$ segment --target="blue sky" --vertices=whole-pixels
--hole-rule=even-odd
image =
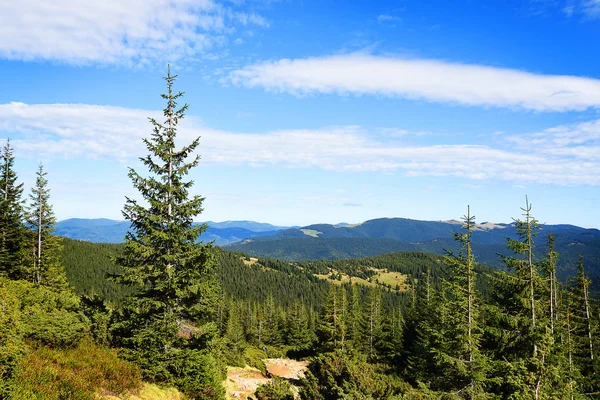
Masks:
[[[600,0],[444,1],[350,1],[184,0],[54,1],[47,4],[27,0],[0,3],[0,139],[11,138],[17,155],[16,168],[28,188],[39,161],[46,166],[57,218],[120,218],[125,195],[136,196],[127,176],[127,166],[142,170],[137,158],[146,154],[140,139],[152,132],[146,117],[160,115],[167,62],[179,76],[176,86],[185,92],[190,109],[178,132],[181,144],[201,135],[201,164],[190,176],[196,183],[193,191],[206,197],[205,210],[198,220],[229,220],[248,219],[281,224],[356,222],[379,217],[402,217],[432,220],[459,218],[470,204],[479,221],[510,222],[529,195],[535,217],[546,223],[567,223],[600,228],[600,62]]]

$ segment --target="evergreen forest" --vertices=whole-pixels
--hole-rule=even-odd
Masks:
[[[176,75],[167,72],[163,120],[150,119],[149,134],[143,141],[148,153],[139,157],[144,170],[128,169],[131,183],[143,201],[126,197],[122,216],[131,224],[123,244],[91,243],[63,238],[52,234],[56,223],[45,167],[40,164],[34,186],[27,194],[19,179],[11,141],[5,142],[0,157],[0,399],[121,399],[136,398],[225,399],[228,370],[251,367],[270,378],[266,359],[290,359],[307,362],[304,374],[296,379],[274,377],[258,387],[248,398],[276,400],[383,399],[600,399],[600,308],[583,255],[570,268],[575,274],[557,274],[556,236],[540,234],[542,227],[528,198],[515,213],[517,236],[506,239],[506,249],[492,266],[479,263],[471,240],[476,219],[470,207],[465,206],[461,230],[449,238],[455,244],[443,255],[393,248],[387,254],[337,260],[284,260],[223,249],[202,238],[208,226],[195,224],[204,209],[200,191],[186,175],[199,164],[200,138],[178,147],[177,126],[189,108],[175,87]]]

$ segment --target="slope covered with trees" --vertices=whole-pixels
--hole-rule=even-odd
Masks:
[[[178,387],[190,399],[223,399],[225,367],[250,365],[266,373],[265,358],[283,356],[308,359],[307,374],[295,383],[300,399],[591,399],[600,397],[599,309],[589,274],[589,261],[584,253],[575,263],[564,260],[563,269],[577,271],[568,281],[560,280],[561,236],[545,235],[528,200],[514,226],[515,234],[507,238],[502,270],[482,266],[475,242],[478,226],[469,208],[453,238],[454,245],[443,256],[411,251],[345,260],[282,261],[220,250],[200,240],[206,227],[192,222],[202,211],[203,198],[191,194],[192,183],[185,176],[199,161],[193,154],[199,140],[181,148],[175,146],[177,124],[187,107],[176,107],[181,94],[172,90],[175,77],[168,74],[164,124],[152,119],[153,133],[145,142],[149,154],[141,159],[148,172],[142,175],[131,168],[129,177],[145,202],[127,199],[123,213],[131,225],[125,244],[116,246],[65,240],[52,234],[55,224],[46,174],[41,165],[28,204],[25,208],[10,145],[5,145],[0,162],[1,225],[0,316],[0,399],[94,399],[109,394],[124,397],[139,391],[143,380]],[[277,378],[256,390],[256,398],[291,399],[291,386]]]

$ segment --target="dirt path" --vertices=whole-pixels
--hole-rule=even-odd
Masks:
[[[233,367],[227,367],[227,380],[223,383],[226,389],[226,399],[245,400],[254,393],[257,387],[262,384],[269,382],[271,380],[266,377],[257,369],[246,366],[245,368]],[[303,376],[307,366],[308,362],[277,358],[263,360],[270,375],[284,378],[292,380],[296,380]]]
[[[253,394],[257,387],[261,384],[267,383],[269,379],[263,376],[259,370],[251,367],[246,366],[245,368],[233,367],[227,367],[227,379],[224,384],[226,391],[226,399],[241,399],[245,400],[248,396]]]
[[[308,362],[304,361],[299,361],[287,359],[277,358],[273,358],[264,360],[266,366],[268,371],[271,375],[278,376],[283,378],[297,380],[304,376],[304,372],[308,366]]]

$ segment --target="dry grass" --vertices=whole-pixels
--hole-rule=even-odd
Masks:
[[[386,285],[390,285],[393,290],[398,286],[400,292],[408,291],[409,287],[406,283],[407,276],[398,272],[391,272],[386,269],[379,269],[371,268],[375,273],[369,281],[358,277],[351,277],[331,268],[329,274],[315,274],[316,277],[329,281],[331,283],[340,285],[349,282],[356,284],[373,287]],[[336,275],[341,274],[341,279],[331,279],[331,272]]]
[[[323,233],[321,232],[316,230],[310,229],[300,229],[305,235],[317,238],[318,237],[320,236],[318,235]]]
[[[233,367],[227,367],[227,377],[223,384],[226,391],[226,399],[247,399],[247,397],[253,394],[258,386],[269,381],[258,369],[247,366],[245,368]]]
[[[258,258],[250,257],[249,259],[243,258],[242,259],[245,265],[250,266],[254,265],[255,264],[259,261]]]
[[[369,268],[376,273],[368,280],[357,277],[352,277],[330,268],[328,274],[314,274],[317,278],[325,280],[333,284],[339,285],[351,282],[355,284],[372,287],[385,286],[389,285],[394,291],[398,285],[400,293],[410,289],[406,282],[407,276],[398,272],[392,272],[386,269]],[[277,271],[263,266],[258,258],[250,257],[249,259],[241,258],[245,265],[251,266],[257,264],[264,270],[270,269],[268,270]],[[320,232],[313,230],[304,229],[303,231],[309,231],[304,233],[308,235],[317,237]],[[341,275],[341,279],[331,279],[330,274]],[[297,268],[302,269],[302,267],[294,264]]]
[[[180,393],[177,389],[173,388],[162,388],[154,384],[145,383],[139,393],[135,395],[131,395],[123,397],[109,396],[98,396],[99,399],[106,400],[183,400],[185,399],[184,395]]]

